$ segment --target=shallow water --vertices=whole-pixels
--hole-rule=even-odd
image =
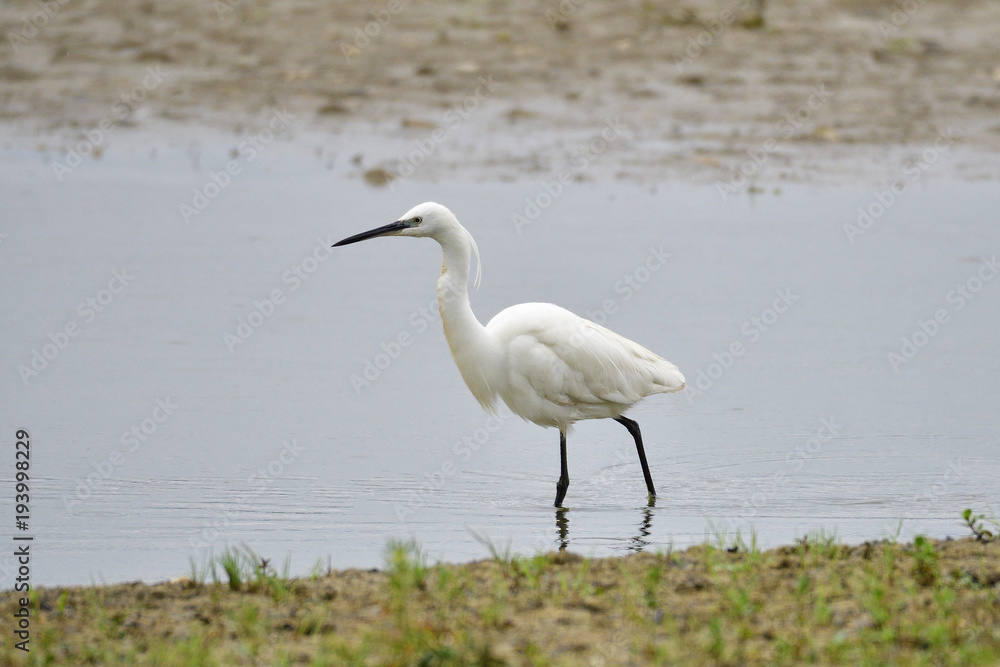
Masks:
[[[851,543],[896,534],[962,535],[961,509],[997,510],[1000,349],[1000,283],[984,261],[1000,249],[1000,189],[992,182],[917,181],[851,244],[843,228],[876,201],[873,186],[785,186],[723,200],[715,185],[635,185],[606,176],[569,186],[530,224],[517,229],[510,216],[542,193],[543,174],[514,183],[406,183],[374,190],[355,176],[347,162],[294,144],[275,145],[241,172],[187,224],[178,209],[227,162],[234,141],[218,136],[193,148],[125,141],[57,181],[46,153],[7,147],[0,156],[2,363],[0,431],[11,444],[19,427],[31,431],[33,583],[58,584],[170,579],[228,545],[244,543],[301,575],[319,560],[334,567],[380,567],[387,539],[414,537],[432,557],[455,562],[488,556],[484,541],[527,553],[560,546],[596,556],[681,546],[738,530],[771,547],[821,529]],[[558,435],[508,415],[489,422],[465,387],[447,349],[433,305],[441,251],[430,240],[380,239],[331,251],[330,242],[389,221],[424,199],[448,204],[477,238],[484,260],[483,287],[471,297],[482,322],[513,302],[551,301],[596,319],[674,361],[688,377],[689,391],[646,399],[629,414],[641,424],[659,499],[647,509],[641,472],[627,431],[611,421],[579,423],[570,437],[568,512],[551,508],[558,468]],[[21,378],[24,367],[72,322],[79,328],[34,377]],[[13,444],[4,456],[4,497],[12,498]],[[0,557],[4,587],[12,584],[13,562]],[[6,502],[6,524],[13,526],[13,502]]]

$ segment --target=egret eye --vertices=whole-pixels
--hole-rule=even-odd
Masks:
[[[414,218],[413,221],[416,225],[418,225],[422,222],[422,218],[418,216]]]

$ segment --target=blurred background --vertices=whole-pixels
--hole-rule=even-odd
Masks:
[[[357,160],[358,170],[382,168],[398,176],[400,157],[435,126],[457,135],[439,143],[420,170],[426,179],[449,171],[490,168],[483,178],[519,178],[551,168],[575,148],[574,140],[618,115],[631,130],[636,143],[615,147],[614,174],[660,180],[667,174],[710,180],[729,177],[746,151],[773,137],[782,145],[760,172],[778,178],[813,178],[856,173],[867,161],[883,162],[886,145],[931,141],[951,126],[962,145],[993,151],[1000,147],[1000,44],[995,36],[1000,8],[988,0],[883,2],[862,0],[629,2],[346,2],[108,2],[85,0],[78,2],[5,2],[0,7],[3,42],[0,46],[0,113],[7,120],[71,140],[108,117],[116,128],[157,127],[168,121],[173,136],[191,126],[246,131],[277,107],[295,113],[294,129],[366,137],[332,160]],[[456,106],[470,113],[458,117],[477,129],[460,133],[442,114]],[[493,83],[474,101],[482,77]]]

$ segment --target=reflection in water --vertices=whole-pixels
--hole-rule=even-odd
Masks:
[[[642,551],[651,544],[648,538],[651,531],[651,521],[655,504],[655,500],[651,498],[648,506],[642,509],[643,518],[639,526],[639,533],[630,539],[627,549],[630,553],[637,553]]]
[[[568,517],[568,508],[560,507],[555,510],[556,518],[556,524],[559,537],[559,551],[561,552],[566,551],[569,542],[568,535],[569,526]]]
[[[655,499],[651,498],[647,506],[641,509],[642,517],[638,529],[638,534],[628,539],[627,551],[631,553],[641,552],[652,543],[649,539],[651,532],[651,524],[655,506]],[[561,507],[555,509],[556,526],[558,535],[559,551],[563,552],[567,550],[569,545],[569,520],[567,508]]]

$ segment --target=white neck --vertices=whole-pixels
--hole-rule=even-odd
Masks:
[[[499,350],[495,342],[473,313],[469,302],[467,286],[470,268],[471,236],[460,225],[443,233],[436,239],[443,248],[443,260],[442,273],[437,284],[438,302],[445,334],[453,357],[467,385],[479,403],[488,411],[493,411],[497,396],[497,390],[491,382],[499,356]]]

